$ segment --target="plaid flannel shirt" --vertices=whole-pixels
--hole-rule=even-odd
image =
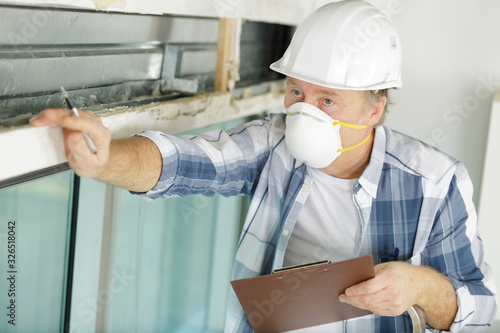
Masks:
[[[397,247],[400,259],[412,264],[430,266],[446,275],[455,287],[459,308],[450,331],[470,332],[488,328],[496,312],[497,298],[491,270],[484,262],[482,242],[477,233],[475,208],[472,199],[472,184],[465,168],[460,162],[419,141],[382,126],[376,129],[370,163],[355,184],[353,199],[359,211],[361,222],[355,245],[355,256],[372,254],[376,265],[382,257],[392,254]],[[287,243],[302,206],[306,200],[313,181],[305,164],[298,163],[287,150],[284,139],[285,126],[284,115],[276,113],[265,120],[254,121],[227,131],[211,131],[199,136],[173,136],[151,131],[139,133],[155,141],[163,157],[163,171],[157,186],[144,195],[149,199],[197,194],[212,196],[217,193],[227,196],[244,194],[252,197],[239,243],[233,270],[233,280],[268,274],[274,269],[282,266]],[[386,317],[372,315],[344,321],[344,332],[412,332],[410,317],[405,313],[397,317]],[[232,289],[227,314],[225,332],[253,332],[251,327]]]

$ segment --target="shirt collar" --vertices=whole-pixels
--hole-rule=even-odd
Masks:
[[[358,183],[364,188],[366,192],[370,194],[374,198],[376,198],[379,183],[385,158],[386,138],[386,134],[384,126],[380,126],[375,129],[375,134],[370,161],[360,178],[358,179]]]

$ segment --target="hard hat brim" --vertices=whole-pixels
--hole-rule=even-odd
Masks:
[[[311,78],[288,70],[281,65],[281,59],[270,65],[270,69],[274,71],[289,77],[297,79],[320,86],[328,88],[344,90],[355,90],[359,91],[372,90],[379,90],[392,88],[399,89],[402,87],[402,83],[400,80],[392,81],[388,81],[368,86],[352,86],[337,84],[333,84],[325,82],[318,81],[317,79]]]

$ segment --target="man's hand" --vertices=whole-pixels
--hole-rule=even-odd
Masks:
[[[397,316],[408,310],[414,304],[418,305],[424,310],[427,323],[434,328],[448,330],[452,323],[458,309],[455,291],[453,286],[445,276],[426,266],[415,266],[402,262],[390,262],[381,264],[375,266],[375,277],[346,289],[345,293],[339,297],[340,301],[348,303],[359,308],[366,309],[376,314],[384,316]]]
[[[418,301],[420,291],[417,277],[413,272],[414,266],[405,263],[395,262],[390,262],[375,266],[375,277],[369,280],[346,289],[345,294],[345,301],[357,307],[362,308],[383,316],[397,316],[403,313]]]
[[[42,126],[55,125],[63,128],[64,142],[64,147],[70,167],[80,176],[85,177],[99,178],[100,173],[102,173],[108,162],[109,156],[109,147],[111,139],[111,133],[102,123],[101,119],[95,116],[90,112],[80,111],[80,117],[72,117],[70,111],[66,109],[46,109],[30,122],[32,126]],[[85,132],[94,142],[97,149],[97,154],[93,154],[90,150],[81,132]]]
[[[162,157],[156,145],[150,140],[144,137],[134,137],[118,140],[111,140],[111,133],[103,124],[101,120],[90,112],[80,111],[80,117],[72,117],[70,111],[65,109],[46,109],[30,122],[34,126],[42,126],[55,125],[63,128],[65,151],[71,168],[79,175],[83,177],[91,177],[135,192],[146,192],[155,186],[160,176],[162,169]],[[94,142],[98,152],[94,155],[90,150],[83,136],[84,131]]]
[[[67,156],[70,167],[80,176],[98,178],[100,173],[104,170],[109,158],[109,149],[111,138],[110,130],[103,126],[101,119],[95,116],[90,112],[80,111],[80,117],[73,117],[68,109],[46,109],[30,122],[32,126],[42,126],[55,125],[63,128],[65,152]],[[95,144],[98,152],[94,155],[90,150],[83,136],[83,131],[92,139]]]

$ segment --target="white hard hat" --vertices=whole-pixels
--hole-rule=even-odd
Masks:
[[[340,89],[359,90],[375,90],[401,87],[401,47],[399,37],[389,18],[376,8],[362,0],[347,0],[339,2],[326,4],[315,11],[304,20],[297,29],[288,48],[282,58],[270,66],[271,69],[285,75],[325,87]]]

